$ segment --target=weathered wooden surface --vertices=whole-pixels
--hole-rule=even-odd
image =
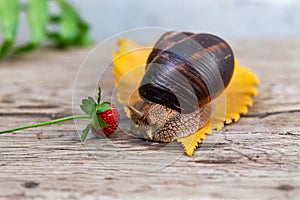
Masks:
[[[112,140],[96,139],[81,143],[73,122],[69,122],[0,136],[0,198],[5,199],[84,199],[140,199],[144,198],[173,199],[197,199],[201,198],[220,199],[300,199],[300,69],[300,40],[289,39],[287,40],[269,40],[231,41],[233,47],[242,64],[250,66],[260,78],[262,83],[259,88],[260,93],[248,116],[208,138],[203,147],[197,150],[192,158],[185,156],[180,145],[175,143],[164,148],[161,144],[151,143],[119,133]],[[33,54],[7,60],[0,64],[0,130],[20,125],[48,120],[54,115],[72,114],[72,90],[78,68],[90,49],[75,49],[64,52],[51,50],[42,50]],[[87,95],[94,91],[96,82],[89,81],[88,72],[86,79],[82,80],[77,101],[83,94]],[[112,88],[111,75],[107,75],[107,82],[101,84],[107,96]],[[98,60],[100,66],[110,60],[101,56]]]

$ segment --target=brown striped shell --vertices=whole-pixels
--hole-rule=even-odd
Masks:
[[[202,106],[208,103],[222,92],[229,83],[233,73],[234,67],[234,55],[229,45],[222,39],[216,36],[209,34],[196,34],[185,32],[179,33],[172,31],[164,34],[156,43],[147,61],[146,71],[141,83],[139,90],[140,96],[146,101],[163,105],[167,107],[183,113],[190,113]]]

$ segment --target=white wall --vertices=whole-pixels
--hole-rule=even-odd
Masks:
[[[292,36],[299,35],[300,31],[300,0],[184,0],[89,0],[70,0],[80,11],[82,15],[92,26],[92,36],[96,39],[101,40],[106,38],[121,31],[139,27],[160,27],[198,32],[211,32],[223,36],[235,38],[238,37],[263,37]]]

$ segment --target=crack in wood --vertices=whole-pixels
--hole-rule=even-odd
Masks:
[[[280,111],[272,112],[260,113],[254,114],[250,114],[244,115],[241,117],[252,118],[260,118],[260,119],[268,117],[273,115],[286,114],[292,113],[296,113],[300,112],[300,109],[296,109],[294,110]]]
[[[289,191],[294,190],[294,187],[292,185],[288,184],[281,184],[283,185],[279,185],[276,189],[283,191]]]
[[[222,159],[224,160],[198,160],[192,161],[196,163],[207,164],[236,164],[237,162],[232,160],[226,159]]]
[[[277,134],[280,135],[296,136],[299,136],[300,134],[300,133],[296,133],[288,131],[285,132]]]
[[[22,109],[49,109],[58,108],[58,106],[56,105],[33,105],[35,106],[31,105],[19,105],[21,106],[17,106],[17,108]]]

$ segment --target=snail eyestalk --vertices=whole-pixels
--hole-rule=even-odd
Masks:
[[[132,114],[134,114],[136,118],[141,119],[143,117],[143,113],[135,108],[129,105],[125,106],[130,110]]]

